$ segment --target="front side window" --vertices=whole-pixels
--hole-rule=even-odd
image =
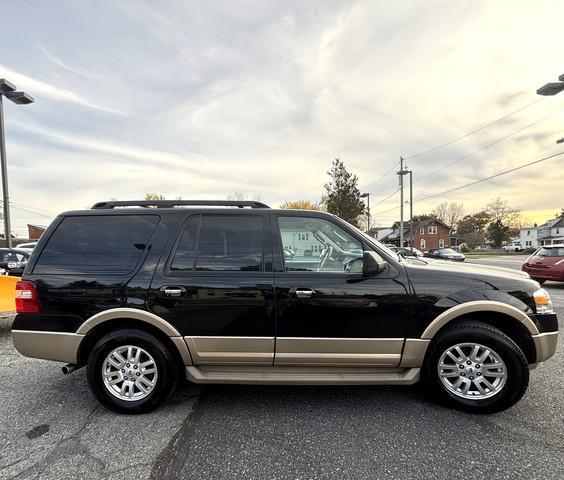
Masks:
[[[262,218],[257,216],[231,215],[226,216],[218,215],[204,215],[200,217],[193,217],[186,223],[170,265],[170,271],[252,271],[257,272],[263,270],[263,229]]]
[[[294,254],[290,255],[284,252],[285,271],[290,272],[302,271],[314,272],[362,273],[363,246],[361,242],[333,223],[324,219],[312,217],[278,217],[278,223],[282,244],[287,245]],[[305,246],[300,244],[300,238],[305,234],[309,239],[309,243]]]
[[[34,273],[51,274],[93,273],[124,274],[131,273],[139,261],[159,220],[158,215],[86,215],[84,216],[71,216],[64,218],[48,241],[34,267]]]

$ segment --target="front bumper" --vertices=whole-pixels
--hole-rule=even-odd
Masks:
[[[531,335],[535,346],[536,352],[536,363],[539,363],[545,361],[554,355],[557,347],[558,339],[558,331],[552,332],[543,333],[536,335]]]

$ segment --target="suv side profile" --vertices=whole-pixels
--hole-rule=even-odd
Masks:
[[[67,363],[64,373],[87,365],[87,379],[95,396],[110,410],[125,413],[150,412],[168,398],[179,381],[186,379],[198,383],[299,384],[413,384],[421,380],[440,401],[456,408],[483,413],[504,410],[519,400],[528,388],[529,370],[555,353],[559,326],[548,294],[524,272],[403,258],[346,222],[325,212],[272,209],[259,202],[213,201],[118,201],[98,203],[90,210],[62,213],[49,227],[34,250],[16,290],[17,315],[13,324],[12,336],[15,347],[22,355]]]

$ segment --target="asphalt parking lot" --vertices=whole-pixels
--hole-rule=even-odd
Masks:
[[[83,479],[115,478],[190,479],[356,479],[367,478],[503,479],[564,479],[564,350],[562,337],[555,357],[532,372],[529,390],[521,402],[508,411],[488,416],[470,415],[446,409],[431,402],[420,387],[356,387],[183,386],[166,406],[147,416],[120,416],[107,411],[95,401],[88,389],[84,369],[67,376],[62,375],[58,364],[21,357],[12,347],[8,320],[0,321],[0,478]],[[564,284],[548,282],[545,286],[551,295],[562,326],[564,319]],[[522,261],[519,257],[469,260],[478,263],[518,268]]]

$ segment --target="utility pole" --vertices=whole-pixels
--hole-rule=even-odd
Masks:
[[[412,184],[413,186],[412,177],[412,170],[409,170],[410,194],[410,247],[412,254],[413,252],[413,240],[414,236],[413,221],[413,191]]]
[[[360,198],[367,198],[367,232],[365,233],[369,233],[370,229],[370,193],[366,192],[367,193],[361,193]]]
[[[33,97],[22,91],[16,91],[15,85],[8,81],[0,78],[0,165],[2,176],[3,206],[4,227],[6,246],[12,248],[11,228],[9,202],[7,168],[5,142],[3,107],[3,97],[7,98],[16,104],[23,105],[33,103],[34,101]]]
[[[403,176],[404,175],[403,170],[403,165],[404,159],[400,155],[400,171],[396,173],[399,175],[400,200],[400,236],[399,247],[403,247],[404,228],[403,211],[404,211],[403,206]]]

